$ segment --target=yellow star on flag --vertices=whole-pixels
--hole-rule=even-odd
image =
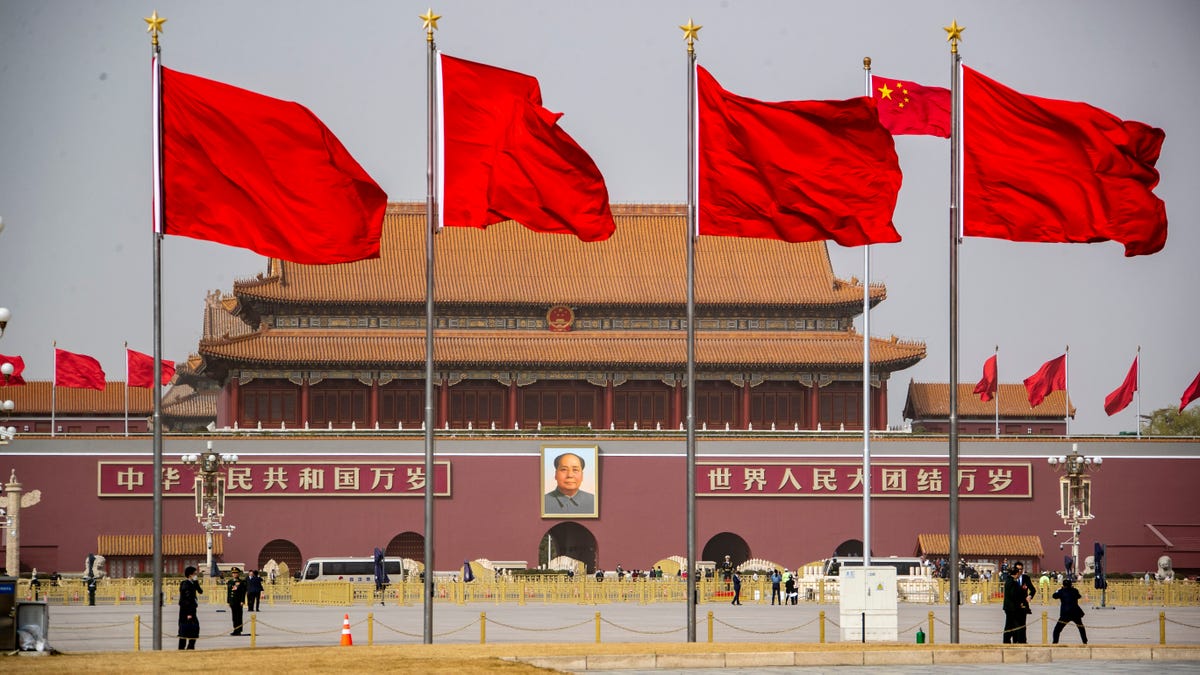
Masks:
[[[886,99],[891,99],[892,89],[888,88],[885,83],[879,90],[881,95],[881,98]]]

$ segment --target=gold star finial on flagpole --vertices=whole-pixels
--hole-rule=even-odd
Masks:
[[[680,29],[684,31],[684,39],[687,41],[689,53],[694,51],[694,43],[698,38],[698,31],[703,27],[699,25],[695,25],[691,18],[689,18],[688,24],[679,26]]]
[[[425,14],[418,17],[423,20],[423,29],[427,32],[427,41],[432,41],[434,32],[437,28],[437,21],[441,18],[441,15],[435,15],[430,7]]]
[[[168,20],[164,17],[159,17],[155,9],[151,16],[142,18],[147,25],[147,32],[152,34],[152,46],[158,46],[158,34],[165,31],[163,24]]]
[[[962,38],[962,34],[966,27],[959,26],[953,18],[951,25],[943,28],[947,34],[947,41],[951,42],[951,53],[957,53],[957,44]]]

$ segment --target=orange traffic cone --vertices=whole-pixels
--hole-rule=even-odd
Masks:
[[[352,646],[353,644],[348,614],[345,613],[341,635],[340,646]]]

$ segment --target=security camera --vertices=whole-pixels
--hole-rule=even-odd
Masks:
[[[1063,550],[1064,548],[1064,544],[1060,543],[1060,550]]]

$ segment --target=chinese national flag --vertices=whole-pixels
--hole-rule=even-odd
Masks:
[[[1123,120],[1085,103],[1055,100],[1021,94],[967,67],[963,67],[963,225],[965,235],[1033,242],[1087,243],[1111,240],[1124,244],[1126,256],[1152,254],[1164,248],[1167,232],[1165,204],[1152,191],[1160,180],[1156,166],[1165,136],[1163,131],[1140,122]]]
[[[13,373],[6,378],[0,377],[0,386],[24,386],[26,383],[21,375],[25,366],[22,356],[7,356],[0,353],[0,364],[11,364],[13,367]]]
[[[1183,409],[1191,402],[1200,397],[1200,375],[1199,373],[1182,395],[1179,411],[1182,413]]]
[[[267,256],[308,264],[340,263],[378,257],[386,195],[326,126],[304,106],[162,67],[162,166],[164,234],[190,237],[245,248]]]
[[[950,90],[939,87],[930,87],[907,81],[872,75],[872,93],[877,106],[881,123],[894,135],[928,135],[949,138],[951,134],[951,105]]]
[[[984,402],[991,401],[997,390],[997,355],[994,354],[986,360],[983,369],[983,376],[976,386],[973,393],[980,395],[980,400]]]
[[[98,361],[93,357],[81,354],[77,354],[56,348],[55,365],[56,370],[55,379],[55,386],[74,388],[88,388],[103,391],[106,387],[106,379],[105,374]]]
[[[1027,391],[1031,407],[1036,407],[1042,403],[1046,396],[1054,391],[1066,389],[1066,355],[1065,354],[1043,364],[1037,372],[1023,381]]]
[[[128,387],[149,388],[153,387],[154,361],[152,356],[129,349],[127,349],[127,383]],[[175,366],[173,361],[162,359],[161,364],[161,384],[165,386],[169,383],[175,372]]]
[[[442,113],[443,194],[440,200],[442,226],[485,228],[510,219],[538,232],[573,234],[583,241],[603,241],[616,231],[604,178],[590,156],[557,123],[562,114],[543,108],[539,83],[533,76],[439,54]]]
[[[873,101],[866,97],[845,100],[765,102],[737,95],[723,89],[709,72],[697,65],[699,234],[759,238],[796,242],[832,240],[843,246],[898,242],[901,238],[891,222],[902,177],[892,137],[880,122]]]
[[[1122,384],[1105,398],[1104,407],[1107,414],[1111,416],[1124,409],[1129,405],[1138,386],[1138,358],[1136,357]]]

